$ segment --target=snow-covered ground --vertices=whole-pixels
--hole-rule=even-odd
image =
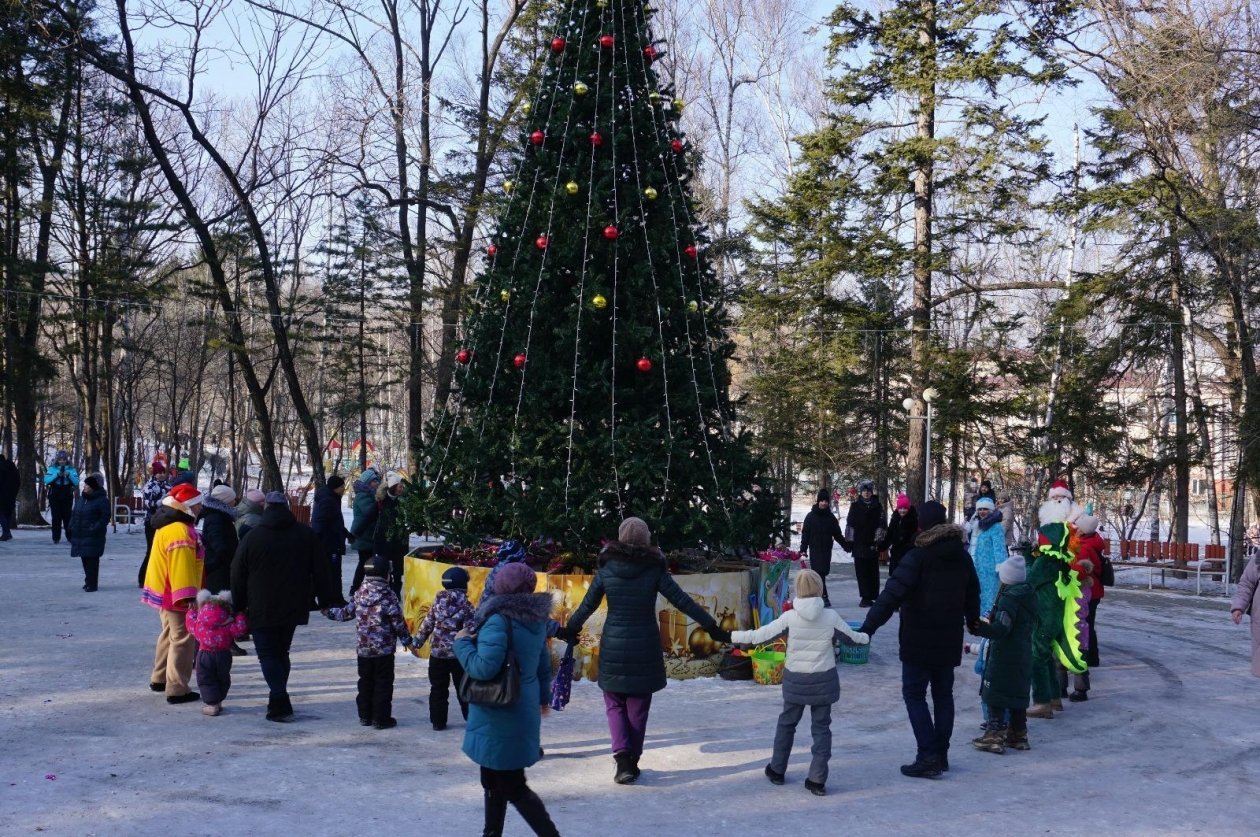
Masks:
[[[763,777],[779,703],[778,688],[710,680],[673,683],[655,699],[642,781],[633,787],[614,786],[601,698],[592,683],[576,683],[570,708],[543,721],[547,757],[528,774],[565,835],[858,834],[1254,834],[1256,789],[1260,783],[1260,684],[1249,675],[1246,628],[1231,625],[1222,599],[1110,590],[1099,614],[1103,666],[1095,673],[1093,698],[1050,721],[1031,721],[1032,751],[993,756],[969,747],[978,722],[977,679],[966,660],[955,689],[959,716],[949,774],[939,781],[907,780],[897,770],[914,752],[901,698],[895,624],[876,635],[870,665],[843,667],[828,797],[815,799],[801,787],[809,755],[808,730],[800,729],[786,787],[772,787]],[[353,626],[317,619],[297,633],[291,687],[300,722],[281,726],[264,721],[265,688],[254,657],[238,658],[224,715],[207,719],[196,704],[170,707],[147,687],[158,617],[139,603],[134,578],[144,541],[141,533],[111,535],[97,594],[83,594],[78,563],[44,531],[20,531],[0,548],[4,625],[0,641],[0,834],[383,834],[468,835],[480,833],[481,797],[476,768],[460,752],[462,724],[436,734],[427,722],[425,663],[401,657],[394,708],[400,727],[380,732],[356,724]],[[845,617],[861,618],[850,568],[845,564],[830,589]],[[508,835],[529,833],[520,818],[509,813]]]

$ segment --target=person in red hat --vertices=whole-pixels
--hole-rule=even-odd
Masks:
[[[186,611],[204,584],[204,551],[195,524],[203,499],[195,485],[183,484],[173,487],[153,517],[154,539],[149,555],[141,601],[158,610],[161,618],[161,628],[156,644],[154,665],[149,687],[154,691],[165,692],[168,704],[196,702],[201,696],[189,686],[195,660],[196,643],[184,624]]]

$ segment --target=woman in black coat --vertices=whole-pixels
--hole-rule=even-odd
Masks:
[[[831,568],[833,542],[847,548],[839,523],[830,506],[830,494],[825,488],[818,492],[816,505],[806,516],[802,527],[800,552],[809,557],[811,568],[822,577],[824,606],[830,607],[830,601],[826,586],[826,580]]]
[[[311,528],[320,537],[330,561],[333,576],[339,590],[342,585],[342,559],[346,550],[346,541],[351,536],[345,525],[342,513],[342,499],[345,489],[345,481],[342,477],[335,475],[329,478],[326,485],[316,490],[312,507]]]
[[[915,538],[918,532],[918,523],[917,510],[911,505],[907,496],[901,493],[896,500],[895,510],[892,515],[884,538],[880,545],[880,549],[887,549],[889,553],[889,577],[893,573],[902,557],[913,547]]]
[[[658,593],[703,628],[715,641],[730,642],[730,633],[720,629],[714,618],[675,583],[660,550],[650,545],[650,530],[642,519],[630,517],[620,524],[617,541],[610,542],[600,554],[599,568],[580,606],[555,636],[574,642],[588,618],[607,596],[607,613],[600,642],[598,686],[603,690],[616,767],[614,781],[620,784],[632,784],[639,776],[638,762],[642,753],[652,694],[665,688],[666,679],[656,602]]]
[[[849,507],[846,522],[846,538],[851,544],[850,550],[854,558],[855,573],[859,589],[860,607],[869,607],[880,594],[878,555],[878,544],[885,538],[887,522],[884,506],[874,491],[874,483],[864,479],[859,485],[859,497]]]
[[[14,507],[20,488],[20,477],[15,465],[4,454],[0,453],[0,541],[13,539],[10,530],[13,523]]]
[[[235,508],[236,494],[230,486],[220,485],[213,488],[203,504],[201,515],[203,544],[205,552],[205,586],[213,595],[231,588],[231,565],[239,542],[235,524],[237,513]]]
[[[73,534],[71,541],[71,556],[81,558],[85,579],[82,589],[86,592],[97,591],[100,560],[105,547],[107,529],[111,516],[107,493],[103,488],[101,477],[92,474],[85,479],[82,493],[73,507],[68,534]]]

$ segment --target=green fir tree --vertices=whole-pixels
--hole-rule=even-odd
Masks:
[[[667,46],[650,30],[651,9],[636,0],[571,0],[553,13],[545,67],[526,109],[519,162],[504,184],[508,197],[488,247],[457,365],[455,399],[431,429],[424,459],[424,478],[411,503],[412,524],[466,542],[485,536],[550,537],[571,548],[595,548],[602,538],[615,537],[619,520],[632,514],[650,521],[662,547],[727,550],[766,545],[782,525],[778,497],[737,425],[729,391],[732,352],[727,306],[709,257],[710,236],[699,220],[690,180],[696,159],[677,122],[684,105],[653,67]]]

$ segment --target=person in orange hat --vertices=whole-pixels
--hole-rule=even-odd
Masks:
[[[195,523],[204,500],[195,485],[181,484],[172,488],[153,519],[154,541],[150,551],[141,601],[160,611],[161,628],[156,644],[154,665],[150,685],[151,690],[165,692],[168,704],[179,704],[197,701],[201,697],[189,686],[195,660],[196,644],[185,624],[185,614],[204,584],[204,551]]]

